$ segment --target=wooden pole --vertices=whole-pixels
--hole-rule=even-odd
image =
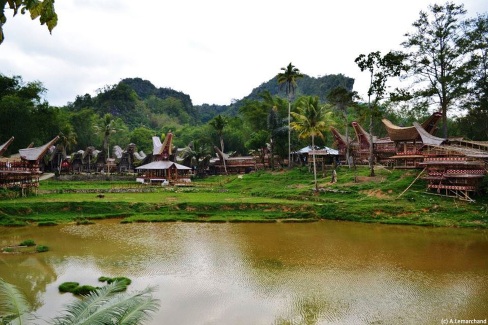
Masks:
[[[412,186],[424,172],[425,171],[427,167],[425,167],[414,180],[401,194],[397,197],[397,199],[399,198]]]

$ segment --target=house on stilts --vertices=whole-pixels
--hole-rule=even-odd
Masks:
[[[152,138],[153,142],[153,150],[151,158],[151,162],[148,163],[135,168],[138,174],[137,181],[146,184],[163,184],[161,185],[171,184],[188,183],[192,181],[190,180],[191,174],[191,168],[174,162],[169,159],[173,157],[172,150],[172,142],[173,134],[169,132],[161,144],[160,138],[156,136]]]
[[[419,166],[424,168],[425,175],[423,178],[428,182],[427,188],[441,195],[454,197],[473,202],[472,195],[478,192],[480,184],[486,174],[488,163],[488,141],[484,142],[476,142],[463,140],[459,139],[452,141],[434,136],[425,131],[418,123],[413,123],[422,138],[423,144],[422,151],[423,161],[419,163]]]
[[[42,146],[38,147],[32,147],[19,150],[20,158],[15,160],[3,162],[0,163],[0,188],[16,189],[19,188],[23,196],[30,191],[37,191],[39,184],[39,178],[42,173],[40,166],[45,155],[49,149],[60,137],[56,137]]]

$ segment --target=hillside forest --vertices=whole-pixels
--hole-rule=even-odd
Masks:
[[[354,90],[354,79],[341,74],[312,77],[300,72],[292,63],[258,86],[247,96],[228,105],[193,105],[190,95],[168,88],[159,88],[147,80],[135,77],[123,79],[119,83],[98,89],[95,95],[81,94],[62,107],[51,106],[42,96],[47,90],[40,81],[24,81],[21,76],[8,76],[0,73],[0,144],[14,136],[15,140],[3,156],[9,156],[30,145],[40,146],[58,135],[68,154],[91,146],[107,150],[116,144],[125,149],[130,142],[136,144],[137,151],[152,152],[152,136],[164,137],[170,130],[174,135],[173,146],[180,148],[191,146],[206,154],[214,155],[213,146],[220,147],[221,138],[225,144],[225,152],[244,156],[269,146],[272,139],[274,153],[282,157],[288,155],[288,109],[296,113],[306,97],[317,97],[320,106],[330,112],[327,125],[320,130],[321,135],[315,138],[315,145],[333,147],[333,137],[329,130],[332,125],[344,134],[347,125],[356,120],[378,138],[387,135],[380,119],[386,118],[398,126],[411,126],[414,121],[422,121],[436,111],[442,112],[444,116],[437,135],[483,141],[488,139],[488,13],[468,19],[462,5],[447,3],[443,5],[432,5],[413,23],[414,31],[406,35],[401,49],[384,54],[377,52],[358,54],[355,62],[360,70],[371,78],[366,98],[360,98]],[[291,130],[291,150],[297,150],[310,144],[310,139],[299,135],[295,130]],[[394,80],[400,80],[400,87],[392,89],[387,85]]]

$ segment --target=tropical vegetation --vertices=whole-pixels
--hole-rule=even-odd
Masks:
[[[130,293],[126,292],[120,293],[126,289],[126,283],[114,281],[85,295],[80,299],[68,305],[64,311],[60,311],[60,315],[49,321],[50,324],[66,325],[85,324],[121,324],[130,325],[141,324],[151,318],[151,314],[155,312],[159,309],[159,301],[151,296],[155,288],[148,288],[144,290]],[[24,294],[15,286],[6,282],[0,278],[0,324],[29,324],[35,317]]]
[[[162,136],[171,130],[175,134],[174,143],[176,147],[183,148],[196,141],[207,144],[213,156],[215,147],[222,149],[225,141],[226,154],[247,155],[265,148],[281,159],[289,158],[291,152],[308,144],[290,126],[292,112],[297,112],[297,104],[302,96],[318,96],[320,104],[334,108],[332,117],[341,132],[349,133],[347,127],[351,120],[368,125],[371,136],[386,136],[385,131],[378,121],[384,117],[396,124],[407,126],[439,109],[443,114],[442,136],[462,136],[474,140],[487,140],[488,102],[488,49],[486,42],[488,31],[488,13],[481,13],[475,18],[468,18],[463,5],[448,2],[428,6],[412,24],[412,30],[406,32],[402,47],[383,55],[378,51],[359,55],[356,60],[359,69],[369,73],[371,82],[366,97],[362,99],[353,94],[354,80],[341,74],[311,77],[303,73],[291,62],[275,76],[258,86],[247,96],[228,105],[193,105],[190,95],[168,88],[158,88],[149,81],[138,78],[127,78],[114,85],[107,85],[97,90],[96,95],[80,95],[62,107],[53,107],[42,98],[46,90],[40,81],[24,82],[20,76],[0,76],[0,142],[15,136],[15,141],[4,155],[12,154],[30,145],[40,145],[59,135],[59,148],[68,155],[91,146],[103,150],[107,155],[115,144],[124,148],[130,143],[135,143],[140,151],[150,152],[152,135]],[[35,19],[42,8],[41,21],[53,27],[51,20],[55,18],[53,1],[35,1],[36,6],[26,1],[0,1],[1,13],[10,8],[17,12],[30,12]],[[319,137],[317,145],[332,145],[332,138],[325,129],[324,137]],[[397,89],[391,91],[387,82],[399,76],[402,81]],[[337,89],[343,89],[350,96],[338,104]],[[217,126],[216,121],[225,123],[225,127]]]
[[[481,195],[475,197],[476,204],[440,196],[435,193],[426,192],[425,180],[417,179],[418,171],[389,170],[384,168],[377,168],[375,177],[369,177],[369,167],[357,166],[356,170],[343,166],[337,167],[337,182],[332,183],[332,168],[317,168],[317,184],[320,191],[316,191],[315,178],[308,166],[271,171],[264,170],[244,175],[221,175],[195,179],[190,187],[154,187],[138,185],[134,182],[112,181],[89,182],[77,181],[69,182],[52,179],[40,182],[39,195],[34,196],[3,199],[0,208],[0,226],[35,226],[44,221],[55,222],[60,225],[68,223],[83,224],[104,219],[118,219],[121,223],[142,222],[275,222],[310,222],[326,219],[375,223],[454,227],[488,228],[488,182],[483,184]],[[103,200],[97,196],[104,193]]]

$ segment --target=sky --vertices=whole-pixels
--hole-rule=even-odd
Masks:
[[[99,89],[116,84],[124,78],[143,78],[158,87],[170,88],[189,94],[194,105],[209,104],[227,105],[246,96],[255,88],[274,77],[290,62],[303,73],[313,77],[340,73],[355,79],[354,90],[364,97],[368,87],[368,74],[360,71],[354,61],[358,55],[378,51],[384,54],[391,50],[401,50],[401,43],[405,40],[404,33],[413,32],[412,23],[434,2],[423,0],[344,0],[340,1],[308,0],[295,1],[287,0],[194,0],[178,1],[158,0],[140,1],[118,0],[59,0],[55,4],[59,22],[51,34],[36,20],[32,21],[28,15],[12,16],[11,10],[7,10],[7,22],[4,26],[5,40],[0,46],[0,73],[7,76],[21,76],[24,82],[40,81],[47,90],[43,97],[53,106],[62,106],[74,101],[77,95],[95,95]],[[470,17],[488,11],[488,0],[455,0],[454,3],[463,3]]]

